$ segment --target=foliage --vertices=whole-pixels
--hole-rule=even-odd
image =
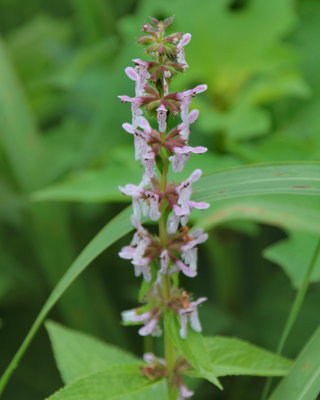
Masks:
[[[174,31],[192,32],[193,39],[187,50],[190,69],[176,80],[175,89],[182,90],[202,82],[208,83],[208,92],[194,102],[202,115],[195,125],[193,142],[210,148],[208,153],[190,161],[190,166],[178,178],[184,179],[195,168],[202,168],[207,174],[196,186],[195,200],[210,201],[211,208],[194,216],[192,222],[210,232],[209,244],[200,253],[201,274],[191,289],[195,294],[204,294],[211,299],[201,310],[205,333],[212,336],[200,338],[194,333],[194,348],[172,334],[172,339],[194,368],[187,375],[203,377],[223,386],[223,392],[204,383],[197,388],[197,398],[257,399],[262,389],[262,379],[227,375],[284,376],[292,362],[273,354],[295,295],[300,294],[283,352],[295,361],[290,372],[275,389],[270,399],[298,398],[315,399],[319,392],[317,375],[318,333],[306,344],[318,326],[317,307],[319,300],[319,262],[315,262],[309,283],[307,272],[314,258],[320,229],[319,175],[320,127],[319,118],[320,90],[318,45],[320,6],[317,0],[279,0],[275,2],[260,0],[204,0],[199,3],[189,0],[152,0],[43,2],[31,0],[24,7],[16,0],[1,3],[0,21],[3,35],[0,44],[0,217],[1,221],[0,298],[1,367],[3,371],[10,365],[0,384],[0,388],[19,364],[3,394],[3,399],[43,400],[62,386],[50,357],[48,341],[41,331],[35,336],[48,314],[72,328],[102,337],[114,346],[51,322],[47,324],[58,366],[66,386],[49,399],[107,398],[116,395],[123,399],[164,398],[166,387],[163,382],[149,382],[139,375],[142,344],[119,325],[119,310],[131,307],[138,290],[130,269],[116,257],[124,237],[130,230],[128,209],[119,214],[127,200],[116,187],[130,181],[137,184],[141,171],[131,158],[131,139],[121,132],[121,123],[130,117],[116,99],[118,93],[130,93],[130,84],[123,76],[123,68],[140,51],[132,44],[138,33],[137,27],[150,15],[164,17],[175,14]],[[119,393],[111,383],[111,377],[128,391]],[[22,364],[18,363],[34,337],[34,343]],[[11,365],[11,359],[23,337],[24,342]],[[39,309],[40,313],[29,334],[25,335]]]

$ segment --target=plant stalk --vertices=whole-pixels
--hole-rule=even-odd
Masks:
[[[177,400],[177,389],[173,385],[174,372],[175,362],[175,350],[174,345],[168,333],[168,329],[164,323],[164,350],[167,369],[167,380],[168,400]],[[167,238],[166,219],[165,212],[166,204],[164,204],[161,209],[162,214],[159,221],[159,235],[162,248],[165,248],[167,245]],[[160,189],[162,193],[165,193],[167,185],[168,165],[168,161],[166,156],[162,155],[163,171],[162,169],[160,180]],[[166,303],[170,300],[171,294],[171,281],[170,276],[164,275],[162,279],[163,287],[163,295]]]

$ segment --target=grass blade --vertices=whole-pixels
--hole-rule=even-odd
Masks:
[[[252,196],[230,199],[220,200],[212,207],[202,213],[197,220],[197,226],[207,230],[214,228],[228,221],[240,220],[251,221],[267,224],[281,228],[311,234],[320,235],[320,203],[318,198],[313,196],[285,195],[278,195],[258,196]]]
[[[36,333],[49,312],[69,287],[81,273],[99,254],[132,229],[129,218],[132,210],[128,208],[119,214],[104,227],[82,251],[58,283],[45,303],[20,347],[5,371],[0,380],[0,396],[1,396],[10,377],[16,368]]]
[[[302,305],[310,283],[311,277],[317,261],[319,255],[320,249],[320,240],[319,240],[305,275],[303,282],[297,293],[293,303],[289,314],[283,331],[277,348],[276,354],[281,354],[283,350],[288,337],[291,332],[295,322],[297,318]],[[266,382],[262,395],[262,400],[266,399],[270,389],[272,382],[269,378]],[[318,349],[318,353],[320,354],[320,350]],[[300,399],[308,400],[303,398],[302,398]],[[319,341],[320,344],[320,338]]]
[[[309,341],[300,354],[289,373],[280,383],[268,400],[282,400],[286,399],[295,400],[315,400],[320,392],[320,328],[318,328],[314,335]]]
[[[204,175],[194,186],[194,199],[197,200],[201,197],[201,201],[208,201],[254,195],[289,194],[320,195],[320,162],[306,162],[304,163],[283,163],[259,164],[220,170]]]
[[[283,194],[309,195],[320,196],[320,162],[301,162],[299,163],[280,163],[260,164],[222,169],[207,173],[193,186],[194,200],[212,201],[236,198],[247,196]],[[60,182],[36,191],[32,195],[32,199],[38,201],[70,201],[91,202],[124,201],[127,199],[115,188],[119,185],[127,183],[129,178],[134,183],[138,182],[139,167],[130,165],[130,170],[127,164],[114,164],[100,170],[86,171]],[[107,178],[113,183],[108,186],[104,184]],[[173,176],[176,181],[180,178]]]

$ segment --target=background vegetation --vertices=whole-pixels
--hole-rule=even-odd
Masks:
[[[174,30],[192,33],[193,39],[186,49],[190,69],[176,81],[177,90],[201,83],[208,83],[208,92],[195,101],[202,114],[193,128],[194,143],[209,147],[208,153],[189,162],[185,176],[196,166],[207,172],[233,166],[279,161],[320,161],[320,50],[320,2],[316,0],[203,0],[196,2],[192,0],[99,0],[39,1],[0,0],[0,220],[0,369],[5,368],[54,285],[76,256],[105,223],[125,207],[127,199],[117,190],[118,185],[138,181],[141,171],[134,161],[131,139],[121,128],[122,123],[130,120],[130,110],[116,99],[117,94],[132,94],[134,88],[122,72],[130,59],[144,56],[133,40],[139,33],[138,28],[150,14],[158,18],[176,14]],[[301,285],[319,236],[320,216],[319,198],[270,194],[267,199],[259,195],[219,201],[196,219],[210,230],[210,238],[201,250],[200,272],[191,289],[196,297],[206,295],[210,300],[200,309],[205,333],[237,336],[270,349],[275,349],[297,290]],[[100,256],[63,297],[49,317],[70,327],[91,333],[140,355],[144,346],[135,328],[121,327],[120,311],[134,306],[138,286],[129,264],[118,258],[117,253],[129,238],[123,238]],[[42,328],[12,379],[3,400],[41,400],[61,386],[46,332]],[[304,304],[284,351],[285,355],[294,358],[319,324],[320,263],[318,259]],[[265,380],[261,378],[224,378],[225,392],[204,384],[196,399],[256,400]]]

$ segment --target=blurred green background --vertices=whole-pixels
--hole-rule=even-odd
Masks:
[[[130,120],[130,109],[116,98],[120,94],[133,95],[133,86],[123,72],[133,58],[144,57],[143,52],[134,42],[149,14],[159,18],[176,15],[172,30],[192,33],[193,39],[186,49],[189,69],[173,83],[173,89],[186,89],[200,83],[208,83],[208,91],[194,100],[194,104],[202,113],[193,128],[191,143],[209,147],[207,155],[191,159],[184,175],[197,166],[207,172],[227,167],[261,162],[319,160],[320,150],[320,0],[117,0],[27,0],[0,0],[0,247],[0,369],[5,368],[52,288],[75,257],[96,233],[127,204],[117,187],[126,183],[138,183],[141,169],[133,158],[132,138],[122,130],[121,124]],[[309,232],[284,230],[270,208],[264,224],[257,224],[257,218],[242,213],[238,214],[228,219],[222,215],[210,232],[210,240],[201,247],[198,278],[183,284],[197,296],[207,296],[210,300],[200,309],[205,333],[238,336],[270,349],[275,349],[296,290],[302,279],[301,268],[306,266],[316,240]],[[116,255],[119,249],[131,239],[129,235],[104,253],[76,282],[51,314],[51,318],[74,328],[88,332],[141,355],[143,345],[134,328],[121,327],[120,311],[135,306],[139,282],[134,278],[131,266]],[[42,328],[12,379],[3,400],[42,400],[62,385],[55,366],[46,332]],[[285,351],[286,355],[294,357],[317,326],[320,291],[316,285],[312,285]],[[204,383],[196,399],[256,400],[263,386],[263,378],[231,378],[223,379],[224,393]],[[226,207],[247,206],[252,199],[243,198],[211,206],[206,217]],[[312,281],[320,281],[320,261]],[[301,200],[292,196],[289,205],[298,206]],[[310,209],[319,209],[319,205],[310,201]],[[256,196],[256,205],[263,208]],[[197,213],[195,221],[204,216]]]

